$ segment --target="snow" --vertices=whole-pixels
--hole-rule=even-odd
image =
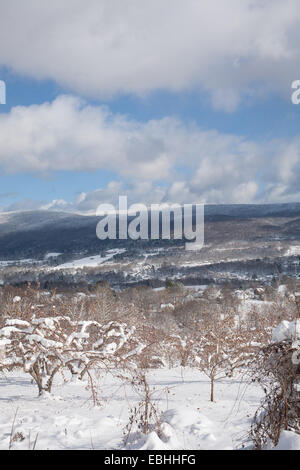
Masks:
[[[239,306],[239,312],[244,318],[252,312],[255,312],[261,314],[266,314],[270,312],[274,309],[274,303],[269,301],[263,301],[251,299],[244,299],[246,300],[242,300],[240,305]]]
[[[7,319],[6,321],[6,325],[9,326],[21,326],[28,327],[31,325],[26,321],[25,321],[18,319]]]
[[[40,262],[32,259],[20,259],[18,260],[14,260],[0,261],[0,268],[3,268],[11,266],[28,265],[39,263]]]
[[[288,256],[295,256],[300,255],[300,246],[296,245],[298,246],[290,246],[288,250],[286,251],[285,255]]]
[[[29,376],[20,371],[16,371],[0,375],[0,449],[8,449],[12,423],[17,410],[14,433],[21,432],[25,439],[21,442],[13,442],[13,449],[28,449],[38,435],[35,449],[124,449],[123,432],[129,417],[129,408],[141,401],[130,385],[123,382],[114,374],[103,374],[96,382],[98,397],[100,401],[99,406],[94,406],[87,384],[79,381],[71,382],[68,372],[64,372],[69,382],[65,382],[61,376],[57,376],[53,389],[53,395],[37,398],[37,387],[31,383]],[[185,369],[178,368],[153,370],[149,374],[149,385],[157,391],[157,401],[161,414],[161,430],[154,429],[147,435],[132,435],[127,444],[127,449],[171,450],[214,449],[237,449],[250,445],[246,438],[254,414],[259,405],[263,393],[258,385],[243,383],[235,379],[220,380],[216,385],[216,402],[210,403],[209,398],[210,384],[206,377],[194,369]]]
[[[148,436],[142,438],[138,444],[138,449],[141,450],[169,450],[169,448],[159,437],[156,432],[152,431]]]
[[[297,434],[291,431],[282,431],[278,444],[273,450],[300,450],[300,436]]]
[[[163,310],[164,309],[169,309],[174,310],[175,308],[173,304],[171,303],[167,303],[169,304],[161,304],[160,308]]]
[[[126,252],[126,249],[116,249],[112,250],[108,250],[106,256],[97,255],[89,257],[82,258],[74,261],[62,264],[52,269],[56,270],[65,269],[70,269],[74,268],[79,269],[86,267],[96,267],[112,259],[115,255],[120,254]]]
[[[287,295],[288,291],[287,286],[285,285],[279,285],[279,286],[277,290],[279,296],[281,297],[285,297]]]
[[[185,288],[188,289],[193,289],[197,290],[204,291],[210,286],[206,285],[185,285]]]
[[[291,322],[285,320],[280,323],[273,331],[272,336],[272,341],[275,343],[281,342],[287,340],[300,340],[300,320],[298,319],[295,320]]]
[[[52,258],[56,258],[60,256],[61,254],[62,256],[62,253],[54,252],[53,253],[49,253],[45,255],[45,260],[48,260]]]

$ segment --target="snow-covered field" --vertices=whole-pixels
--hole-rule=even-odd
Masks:
[[[112,249],[114,250],[109,250],[107,251],[105,256],[97,255],[89,257],[82,258],[74,261],[62,264],[52,269],[58,270],[61,269],[69,269],[74,268],[78,269],[86,267],[96,267],[110,260],[116,256],[117,254],[121,254],[127,251],[125,250],[127,249]]]
[[[3,268],[11,266],[20,265],[31,265],[39,262],[36,261],[31,259],[21,259],[19,260],[14,260],[8,261],[10,260],[4,261],[0,260],[0,268]]]
[[[16,415],[13,434],[25,440],[13,442],[12,449],[28,449],[33,447],[36,438],[36,449],[124,449],[123,431],[128,421],[129,409],[140,401],[130,386],[109,374],[104,376],[97,382],[100,405],[95,407],[86,383],[64,383],[62,377],[58,378],[53,390],[54,397],[37,398],[37,387],[31,383],[29,376],[19,372],[0,375],[0,449],[8,449],[14,417]],[[133,439],[129,439],[131,449],[163,450],[230,449],[239,449],[248,444],[247,437],[253,415],[258,407],[262,391],[257,385],[242,383],[237,379],[225,379],[216,384],[216,403],[209,402],[209,382],[206,376],[195,370],[178,368],[153,370],[149,374],[149,381],[151,388],[155,387],[155,396],[159,409],[162,413],[162,423],[160,438],[154,431],[145,439],[132,434]]]
[[[104,256],[98,255],[91,256],[78,259],[65,263],[59,265],[51,268],[52,270],[69,269],[81,269],[87,267],[96,267],[101,265],[113,259],[116,255],[121,254],[128,250],[121,248],[119,249],[111,249],[106,251]],[[0,260],[0,268],[6,268],[12,266],[41,265],[40,266],[45,265],[45,262],[58,257],[62,254],[54,252],[45,255],[44,259],[40,260],[26,259],[11,260],[7,261]]]
[[[290,246],[290,247],[286,252],[286,256],[295,256],[300,255],[300,246],[296,245],[292,246]]]

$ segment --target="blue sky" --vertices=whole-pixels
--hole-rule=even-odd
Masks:
[[[130,13],[116,0],[112,2],[78,1],[75,8],[69,0],[42,7],[33,0],[28,0],[26,13],[13,8],[16,1],[12,0],[11,6],[4,5],[0,22],[0,79],[5,81],[7,89],[6,105],[0,105],[0,184],[0,209],[5,210],[43,208],[86,211],[96,209],[97,203],[116,200],[118,194],[130,191],[133,201],[146,203],[159,201],[223,203],[252,202],[287,202],[299,200],[298,182],[300,174],[299,107],[291,103],[291,82],[300,77],[300,56],[294,48],[300,18],[296,2],[257,2],[259,8],[253,8],[246,0],[243,5],[232,0],[223,5],[223,15],[228,17],[226,26],[214,23],[214,15],[218,9],[216,2],[203,2],[202,7],[188,0],[183,24],[181,2],[166,0],[158,22],[159,2],[154,1],[145,18],[140,2],[132,1]],[[207,29],[199,34],[199,24],[194,22],[194,15],[207,16]],[[239,17],[239,23],[230,23],[233,11]],[[181,34],[177,37],[170,35],[179,25]],[[46,26],[36,29],[37,24]]]

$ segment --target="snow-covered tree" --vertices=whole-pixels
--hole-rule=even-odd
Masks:
[[[134,327],[128,327],[125,323],[111,322],[106,325],[102,325],[94,321],[73,322],[69,317],[36,318],[33,316],[29,322],[18,319],[10,319],[6,321],[5,325],[0,331],[0,346],[3,352],[0,361],[0,369],[9,369],[21,367],[32,376],[38,387],[39,395],[51,392],[53,380],[57,372],[64,367],[68,367],[73,375],[78,375],[82,377],[89,367],[100,365],[110,366],[127,362],[133,359],[135,355],[139,354],[143,347],[134,337]]]

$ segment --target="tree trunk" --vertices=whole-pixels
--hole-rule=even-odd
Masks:
[[[52,380],[49,379],[45,385],[38,383],[39,397],[45,394],[50,394],[51,392],[52,384]]]
[[[211,378],[211,388],[210,397],[210,401],[213,402],[214,400],[214,378]]]

